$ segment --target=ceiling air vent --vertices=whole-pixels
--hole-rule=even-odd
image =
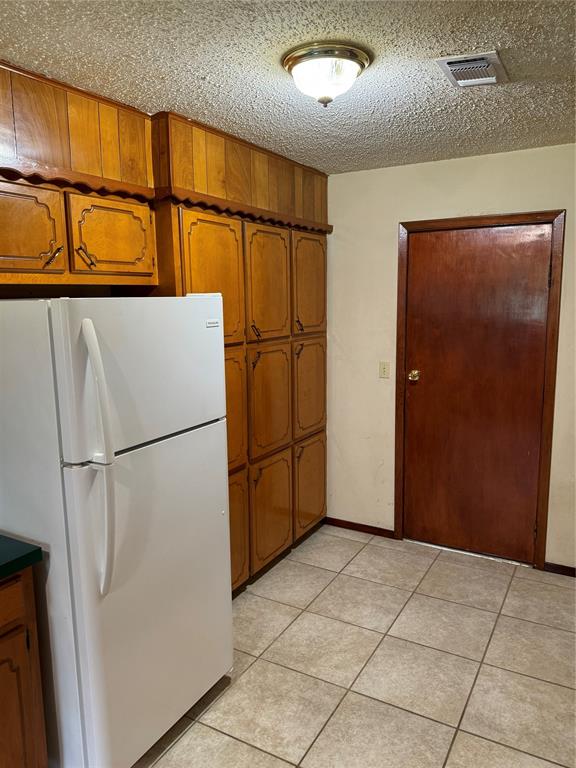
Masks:
[[[456,87],[463,87],[485,85],[491,85],[508,81],[506,72],[496,50],[485,53],[454,56],[438,59],[437,62],[451,83]]]

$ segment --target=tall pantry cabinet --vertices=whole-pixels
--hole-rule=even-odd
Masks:
[[[232,583],[234,590],[285,551],[321,520],[326,511],[326,232],[326,176],[259,149],[171,114],[153,117],[153,137],[160,150],[155,157],[156,194],[166,196],[156,203],[157,246],[159,255],[159,293],[221,292],[223,296],[227,407]]]

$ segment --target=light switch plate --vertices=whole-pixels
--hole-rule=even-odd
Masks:
[[[379,361],[379,378],[390,379],[390,362],[386,361]]]

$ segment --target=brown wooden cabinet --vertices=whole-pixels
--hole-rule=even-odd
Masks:
[[[294,335],[326,331],[326,236],[303,232],[292,232],[292,331]]]
[[[153,213],[147,205],[92,196],[68,194],[68,214],[70,245],[72,256],[71,269],[76,272],[96,274],[101,273],[110,274],[151,276],[155,271],[155,237]]]
[[[250,549],[248,471],[244,469],[229,476],[229,507],[231,562],[231,575],[232,589],[236,589],[250,577]]]
[[[32,569],[28,568],[0,582],[0,767],[5,768],[45,768],[47,761],[38,653],[32,574]]]
[[[227,347],[225,354],[226,395],[228,451],[228,469],[232,470],[244,465],[247,459],[247,406],[246,355],[244,345],[237,347]]]
[[[326,342],[325,337],[315,337],[296,340],[292,342],[293,358],[293,396],[294,400],[293,419],[293,429],[294,439],[298,439],[305,435],[323,428],[326,422]]]
[[[311,437],[293,446],[294,490],[294,538],[297,539],[323,518],[326,513],[326,437],[324,431]]]
[[[259,462],[250,468],[250,510],[251,532],[251,572],[255,573],[291,545],[293,538],[292,511],[292,464],[291,449],[287,449]]]
[[[291,362],[290,341],[249,347],[247,352],[248,370],[249,420],[250,424],[249,437],[249,451],[251,460],[270,453],[290,443],[292,438],[291,401]]]
[[[21,184],[0,182],[0,272],[53,273],[63,272],[67,268],[68,254],[65,229],[64,196],[59,191]]]
[[[181,209],[181,229],[185,292],[198,293],[221,292],[223,297],[224,313],[224,338],[226,343],[242,342],[245,336],[244,275],[242,225],[240,221],[227,217],[207,214]]]
[[[276,227],[247,223],[245,227],[246,297],[246,332],[249,341],[255,341],[290,336],[290,234],[288,230]]]

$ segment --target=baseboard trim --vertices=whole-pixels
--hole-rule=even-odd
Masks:
[[[370,534],[390,538],[396,538],[393,530],[378,527],[339,519],[330,517],[326,517],[323,522],[332,526],[344,528]]]
[[[554,573],[572,577],[576,577],[576,567],[568,566],[547,562],[545,562],[543,570]]]

